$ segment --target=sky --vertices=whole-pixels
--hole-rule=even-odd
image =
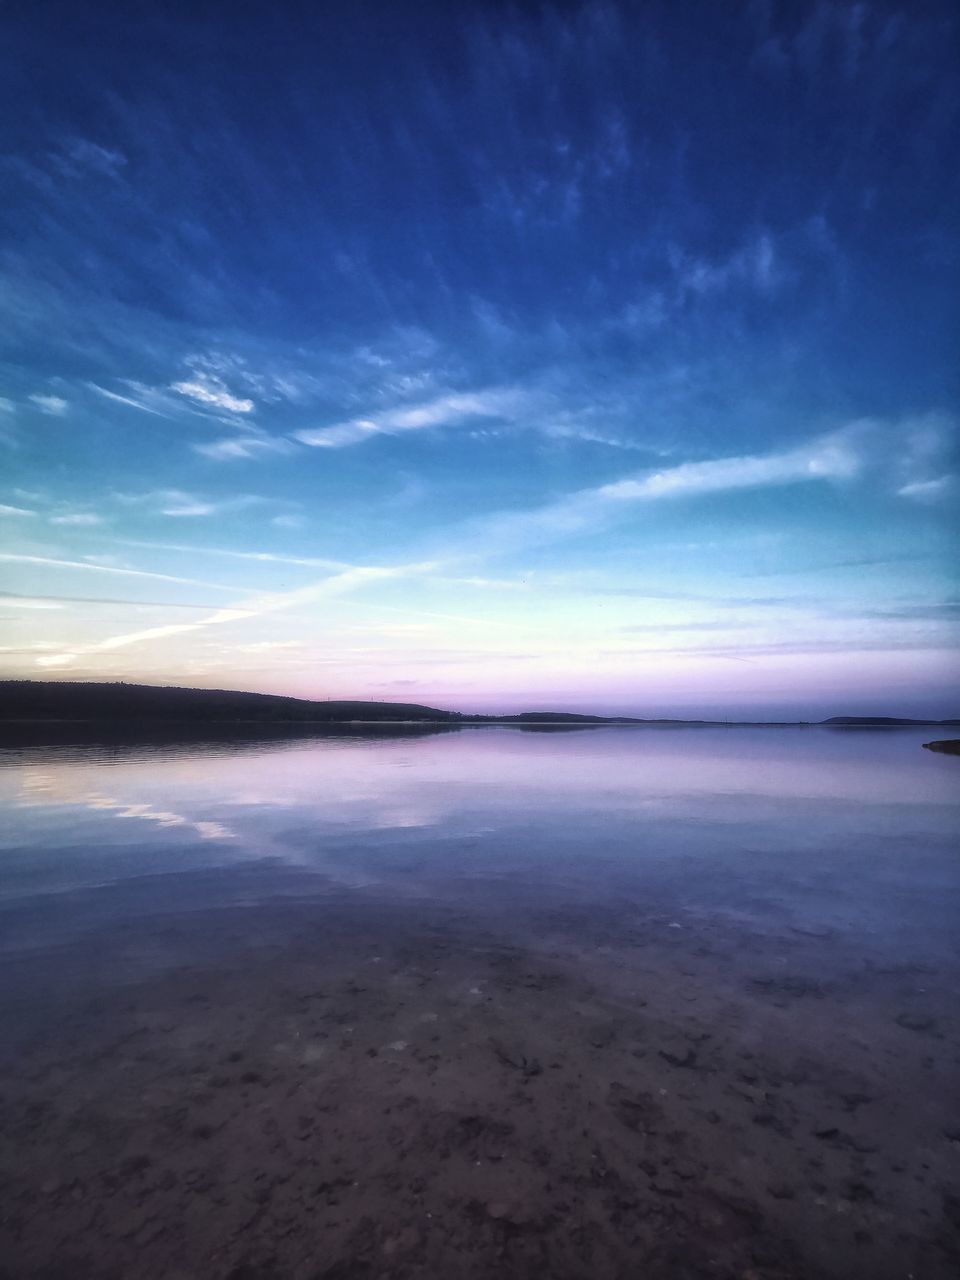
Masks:
[[[0,88],[0,675],[22,678],[107,679],[417,702],[471,712],[540,709],[769,718],[841,714],[958,715],[957,431],[960,271],[957,14],[952,2],[484,3],[54,3],[38,0],[4,6]]]

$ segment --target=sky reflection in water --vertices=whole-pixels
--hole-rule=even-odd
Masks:
[[[123,912],[123,886],[144,877],[231,867],[257,868],[257,894],[281,893],[286,872],[316,873],[316,885],[442,897],[536,893],[558,900],[618,901],[670,882],[689,911],[776,912],[871,930],[917,928],[916,912],[943,910],[956,881],[949,849],[958,827],[957,761],[921,750],[930,729],[863,732],[816,729],[618,729],[541,733],[489,728],[425,736],[348,736],[258,745],[200,744],[37,748],[2,752],[0,800],[6,813],[0,898],[15,913],[17,900],[113,885],[113,910]],[[191,906],[191,878],[182,876],[167,909]]]

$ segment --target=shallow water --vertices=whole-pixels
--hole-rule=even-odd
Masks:
[[[3,1234],[12,1274],[268,1276],[464,1275],[657,1276],[948,1276],[956,1264],[960,1130],[949,1096],[958,1079],[960,761],[920,749],[931,729],[609,728],[573,731],[487,727],[448,732],[373,731],[259,742],[38,743],[0,750],[0,940],[5,1118]]]

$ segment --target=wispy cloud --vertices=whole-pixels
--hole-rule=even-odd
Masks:
[[[960,623],[960,601],[955,600],[905,604],[883,609],[862,611],[861,616],[882,620],[932,621],[937,622]]]
[[[756,26],[758,42],[752,58],[757,67],[774,77],[801,76],[819,92],[826,91],[827,84],[869,82],[873,96],[879,98],[904,90],[902,72],[904,51],[909,53],[911,60],[924,58],[929,41],[942,39],[946,30],[936,8],[895,11],[862,4],[820,3],[798,10],[800,20],[775,6],[757,5],[749,9],[749,21]]]
[[[32,517],[37,514],[35,511],[17,506],[4,504],[0,504],[0,517]]]
[[[167,386],[153,386],[134,379],[119,379],[118,384],[124,391],[113,390],[95,381],[90,381],[86,385],[103,397],[153,415],[171,419],[187,414],[194,414],[208,420],[213,416],[231,422],[256,411],[253,399],[234,395],[218,377],[201,370],[194,370],[188,378],[177,381]]]
[[[41,567],[68,569],[112,575],[156,580],[203,587],[210,589],[234,593],[237,586],[229,586],[204,580],[106,564],[16,553],[0,553],[0,563],[18,563],[35,565]]]
[[[191,498],[187,494],[180,497],[172,497],[168,499],[169,505],[160,507],[160,514],[171,517],[203,517],[217,514],[219,509],[218,504]]]
[[[718,657],[744,661],[761,658],[807,654],[847,654],[910,651],[940,651],[947,647],[943,640],[923,637],[891,637],[887,638],[869,637],[849,637],[837,639],[804,639],[721,645],[675,647],[671,646],[612,650],[603,650],[605,656],[668,654],[680,658]]]
[[[114,493],[113,498],[126,506],[143,506],[162,516],[177,518],[198,518],[222,515],[232,511],[238,511],[264,504],[267,500],[256,494],[240,494],[225,498],[208,498],[177,489],[161,489],[138,493]]]
[[[290,557],[269,552],[242,550],[228,548],[200,546],[186,544],[126,539],[121,541],[120,545],[139,548],[180,552],[194,557],[207,556],[217,556],[256,562],[281,564],[335,570],[345,570],[357,567],[345,562],[325,557]]]
[[[630,501],[701,495],[729,490],[772,486],[815,480],[848,478],[856,474],[861,466],[861,460],[856,451],[840,436],[822,438],[808,446],[781,453],[736,457],[684,464],[636,479],[631,478],[601,487],[594,492],[605,500]]]
[[[286,436],[276,435],[254,425],[242,416],[254,411],[253,400],[234,396],[210,374],[201,370],[190,379],[173,384],[170,388],[153,387],[134,380],[122,380],[123,393],[89,381],[87,387],[107,399],[171,421],[191,415],[209,423],[213,421],[231,428],[233,433],[210,441],[195,441],[189,446],[195,453],[210,460],[227,462],[262,458],[268,455],[286,456],[297,451],[298,445]]]
[[[515,413],[523,400],[523,394],[515,389],[490,389],[473,393],[451,393],[419,405],[392,409],[369,418],[358,418],[321,429],[296,431],[295,438],[310,446],[326,448],[340,448],[366,441],[380,435],[388,435],[452,425],[471,419],[498,419]]]
[[[956,488],[956,478],[952,475],[946,475],[931,479],[911,482],[901,487],[897,492],[901,496],[925,503],[933,503],[938,502],[950,496]]]
[[[619,511],[633,504],[694,497],[723,492],[803,483],[845,480],[857,475],[865,462],[856,444],[856,434],[840,432],[818,438],[804,446],[781,452],[713,459],[630,476],[601,486],[577,491],[552,503],[528,511],[499,513],[470,523],[474,535],[464,543],[492,551],[512,550],[572,535],[615,519]]]
[[[155,386],[130,377],[117,379],[113,388],[88,380],[87,386],[109,400],[158,416],[174,419],[187,415],[228,423],[231,427],[269,442],[267,432],[258,432],[249,422],[249,417],[256,412],[257,401],[270,405],[283,401],[296,405],[314,399],[327,388],[329,380],[300,368],[292,357],[277,363],[271,353],[264,354],[265,368],[253,373],[242,356],[217,353],[191,355],[181,362],[189,371],[185,376]],[[254,447],[247,456],[232,452],[226,447],[228,440],[197,448],[213,457],[256,456]],[[278,452],[284,444],[290,449],[290,442],[279,442],[272,447]]]
[[[737,286],[745,286],[762,294],[772,294],[784,281],[787,273],[780,261],[774,238],[768,231],[762,231],[725,258],[711,259],[697,256],[675,245],[670,247],[669,258],[675,274],[676,285],[681,297],[685,295],[706,296]]]
[[[58,396],[38,393],[29,396],[30,401],[36,405],[41,412],[49,416],[61,416],[65,414],[69,406],[68,401]]]
[[[101,525],[105,522],[102,516],[92,513],[76,513],[50,517],[51,524],[78,527],[92,527]]]
[[[63,173],[76,176],[86,170],[109,178],[118,178],[127,163],[127,157],[119,150],[103,146],[88,139],[77,137],[67,141],[60,152],[53,157],[57,167]]]
[[[315,583],[286,592],[259,594],[239,600],[195,622],[177,623],[120,634],[90,645],[76,646],[70,650],[36,659],[39,666],[50,667],[70,666],[80,657],[109,652],[150,641],[157,640],[289,609],[302,604],[340,595],[363,587],[377,581],[407,577],[428,571],[433,567],[429,562],[390,567],[371,567],[352,568]]]
[[[210,603],[203,603],[166,600],[162,601],[99,596],[95,597],[70,595],[30,595],[7,591],[0,591],[0,599],[4,604],[19,608],[36,609],[60,609],[66,604],[76,604],[106,606],[114,606],[118,605],[130,608],[180,608],[202,610],[214,608]]]
[[[296,445],[285,437],[273,436],[266,432],[249,430],[242,434],[222,438],[209,443],[197,443],[192,446],[195,452],[207,458],[217,461],[249,460],[259,458],[269,454],[286,455],[295,451]]]
[[[121,403],[147,413],[166,418],[171,418],[171,414],[166,412],[155,403],[150,403],[151,400],[165,403],[164,397],[158,395],[154,389],[139,383],[133,382],[125,384],[136,394],[124,395],[104,387],[94,382],[86,384],[102,396],[115,402]]]
[[[251,399],[233,395],[221,381],[210,376],[197,375],[194,379],[176,382],[171,385],[171,389],[201,405],[210,406],[232,413],[245,414],[253,412],[255,407],[254,403]]]

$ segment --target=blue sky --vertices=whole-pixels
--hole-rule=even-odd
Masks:
[[[131,679],[420,701],[477,710],[542,706],[681,713],[957,712],[956,460],[958,225],[956,14],[948,3],[643,4],[61,5],[41,2],[7,9],[0,81],[0,332],[2,667],[6,675]]]

